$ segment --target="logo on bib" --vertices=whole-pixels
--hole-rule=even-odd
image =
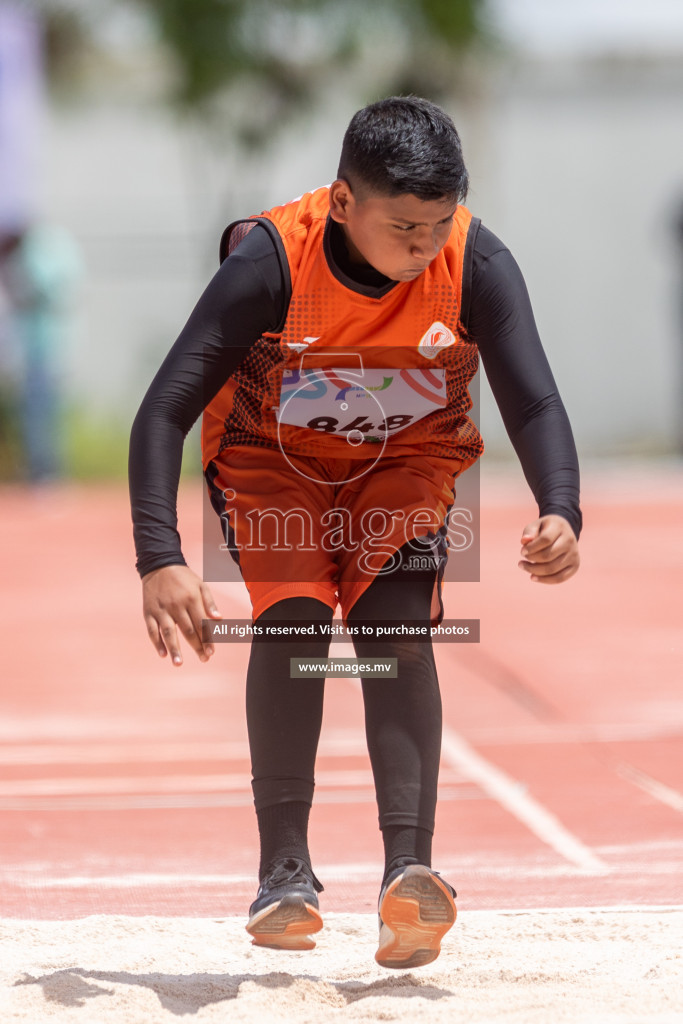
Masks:
[[[306,336],[301,343],[291,342],[287,342],[288,347],[296,352],[300,353],[306,350],[309,344],[319,340],[319,336],[314,337]]]
[[[430,359],[434,359],[438,354],[439,350],[454,344],[456,340],[455,336],[451,330],[438,320],[431,325],[418,344],[418,351],[424,356]]]

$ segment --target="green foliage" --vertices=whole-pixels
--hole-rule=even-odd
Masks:
[[[130,7],[137,8],[169,58],[172,70],[172,102],[185,113],[211,114],[212,104],[232,86],[248,82],[259,96],[251,112],[255,125],[251,142],[258,142],[260,120],[266,107],[267,130],[313,98],[323,82],[354,67],[354,59],[368,47],[377,66],[386,62],[387,33],[405,55],[397,76],[386,82],[384,92],[405,91],[413,82],[434,95],[452,88],[457,81],[459,62],[453,59],[486,35],[485,0],[349,0],[127,0]],[[73,52],[95,37],[95,14],[101,22],[121,8],[120,0],[100,0],[98,9],[80,9],[68,0],[34,0],[45,19],[48,55],[54,71],[74,65]]]
[[[111,479],[124,480],[127,474],[127,461],[129,428],[111,417],[94,415],[81,408],[72,407],[64,417],[64,473],[67,478],[86,481]]]
[[[335,14],[339,5],[328,0],[135,0],[154,20],[161,40],[173,58],[177,74],[177,83],[174,98],[181,108],[192,110],[200,108],[226,88],[243,78],[257,80],[279,101],[278,106],[296,105],[310,97],[314,87],[310,72],[317,72],[323,64],[332,69],[348,54],[351,26],[344,30]],[[356,0],[349,0],[349,9],[357,6]],[[312,35],[318,45],[308,46]]]
[[[241,76],[254,74],[295,101],[305,97],[315,86],[315,77],[305,73],[319,70],[322,63],[329,72],[345,61],[368,29],[369,21],[391,16],[403,24],[416,42],[457,51],[472,43],[483,31],[482,0],[374,0],[371,7],[353,0],[279,0],[137,0],[156,20],[163,41],[175,57],[180,74],[177,98],[187,107],[196,107]],[[318,45],[311,48],[309,41],[318,37]]]
[[[37,6],[42,17],[43,31],[43,46],[48,76],[52,84],[59,85],[61,89],[65,86],[71,86],[76,78],[78,59],[89,47],[89,32],[84,21],[75,10],[62,3],[51,3],[47,0],[38,0]]]
[[[72,406],[64,416],[64,474],[66,478],[85,481],[100,480],[125,480],[127,476],[128,452],[131,423],[122,421],[111,415],[98,416],[82,407]],[[182,470],[183,477],[199,475],[201,471],[200,428],[198,423],[189,434],[184,447]]]
[[[15,480],[21,478],[22,468],[22,454],[21,437],[19,423],[19,407],[17,395],[7,382],[0,380],[0,481]]]
[[[426,32],[456,50],[461,49],[475,41],[483,31],[482,5],[480,0],[418,0],[417,5],[422,15]]]
[[[157,23],[161,38],[175,58],[181,72],[177,98],[184,104],[193,106],[247,71],[259,71],[261,62],[259,55],[249,52],[242,42],[241,24],[247,4],[244,0],[137,0],[140,4],[147,7]]]
[[[62,457],[62,472],[65,478],[84,481],[105,480],[125,480],[127,476],[128,450],[131,423],[125,422],[110,414],[99,415],[81,406],[71,404],[61,415],[60,446]],[[19,400],[17,394],[4,383],[0,381],[0,482],[22,482],[27,476],[20,425]],[[201,472],[200,427],[199,422],[189,434],[183,450],[182,474],[184,478],[198,476]]]

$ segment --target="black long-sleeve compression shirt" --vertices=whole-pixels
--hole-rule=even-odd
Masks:
[[[176,504],[184,438],[207,405],[234,372],[257,339],[281,324],[286,299],[278,253],[269,234],[261,228],[252,230],[218,269],[155,377],[138,411],[131,432],[129,478],[138,572],[141,576],[164,565],[185,564],[177,527]],[[487,228],[480,226],[472,242],[471,278],[464,280],[462,317],[470,338],[477,346],[502,419],[542,516],[553,512],[567,519],[578,538],[581,526],[578,461],[570,425],[541,343],[523,277],[509,250]],[[362,271],[348,260],[341,232],[332,235],[332,255],[346,275],[385,294],[388,281],[371,268]]]

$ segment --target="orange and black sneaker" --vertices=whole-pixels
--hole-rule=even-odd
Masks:
[[[427,965],[439,956],[442,938],[455,922],[457,913],[454,899],[457,895],[450,885],[428,867],[418,864],[398,866],[388,875],[382,887],[379,902],[379,946],[374,959],[385,968],[404,969]]]
[[[323,924],[319,909],[317,893],[323,891],[323,887],[305,861],[298,858],[288,857],[279,860],[270,865],[260,883],[256,899],[249,908],[249,920],[245,928],[253,938],[254,945],[290,950],[308,950],[315,947],[315,942],[310,936],[320,930]]]

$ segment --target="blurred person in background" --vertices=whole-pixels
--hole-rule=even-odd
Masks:
[[[679,344],[678,353],[678,400],[677,449],[679,454],[683,456],[683,199],[681,199],[677,212],[674,218],[674,230],[678,244],[678,271],[679,275],[678,284]]]
[[[13,352],[11,360],[17,371],[17,405],[21,440],[22,476],[30,483],[41,483],[58,477],[63,473],[62,371],[72,312],[82,272],[80,255],[75,242],[66,230],[55,226],[36,225],[5,231],[0,238],[0,282],[5,298],[5,343]]]
[[[0,0],[0,308],[1,312],[0,397],[3,426],[3,475],[40,482],[59,476],[62,470],[60,398],[61,372],[76,289],[81,276],[81,262],[76,244],[66,230],[47,224],[41,211],[41,188],[44,170],[43,131],[46,112],[45,95],[44,36],[41,13],[35,5],[9,0]]]

